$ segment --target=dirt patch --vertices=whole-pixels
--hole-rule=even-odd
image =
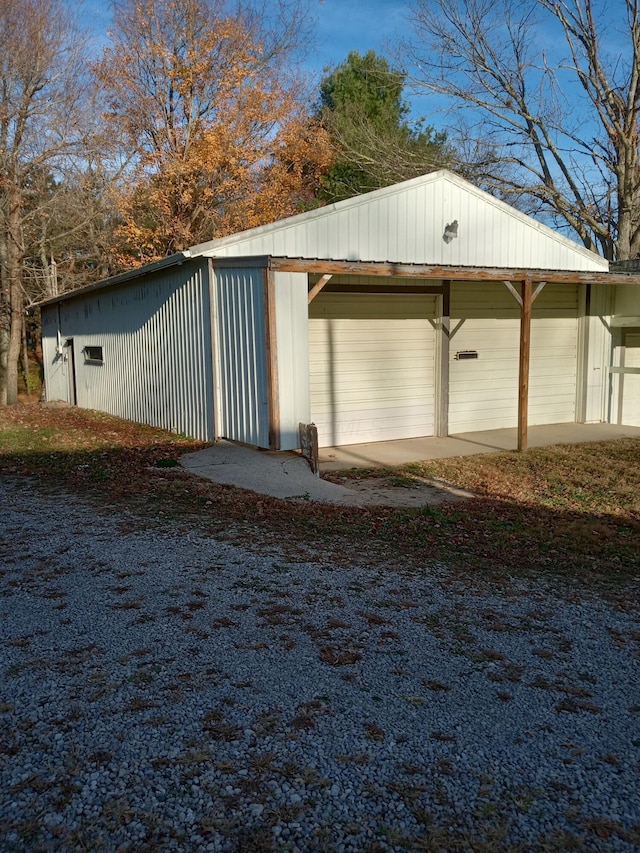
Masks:
[[[383,476],[379,477],[345,477],[333,476],[330,480],[352,490],[357,493],[356,502],[360,505],[376,505],[396,507],[416,507],[428,505],[435,505],[445,502],[458,502],[475,497],[471,492],[449,485],[443,481],[418,478],[413,479],[408,483],[394,486],[392,478]],[[341,503],[348,502],[342,499]]]

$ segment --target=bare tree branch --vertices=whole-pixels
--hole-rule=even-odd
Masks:
[[[414,66],[413,85],[448,99],[451,112],[461,111],[468,116],[463,128],[468,139],[449,132],[461,151],[474,152],[475,160],[461,161],[458,167],[491,191],[550,219],[556,226],[568,228],[588,247],[610,258],[637,257],[640,253],[640,166],[638,156],[638,123],[640,116],[640,0],[620,0],[599,6],[590,0],[526,0],[517,6],[502,0],[414,0],[413,9],[414,39],[404,47]],[[615,34],[621,51],[609,57],[604,46],[613,21],[621,22],[622,32]]]
[[[38,202],[35,198],[35,189],[45,174],[52,175],[59,171],[66,157],[83,149],[89,127],[91,111],[85,111],[87,86],[84,56],[85,39],[74,23],[67,3],[62,0],[0,0],[0,404],[16,402],[17,398],[17,367],[20,350],[24,308],[23,275],[32,234],[30,228]]]

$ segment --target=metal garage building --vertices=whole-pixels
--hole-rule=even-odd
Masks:
[[[321,446],[464,432],[518,426],[520,447],[526,446],[526,425],[605,421],[640,426],[640,278],[629,273],[610,273],[606,261],[445,170],[323,208],[195,247],[142,268],[48,301],[41,308],[47,397],[210,440],[221,437],[272,450],[299,447],[299,423],[315,422]]]

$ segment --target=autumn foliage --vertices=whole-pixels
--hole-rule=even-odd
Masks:
[[[311,122],[303,107],[303,90],[299,81],[284,72],[283,60],[293,34],[267,31],[263,16],[244,10],[230,13],[222,0],[125,0],[116,4],[111,47],[107,49],[96,71],[108,95],[108,119],[114,134],[122,136],[133,157],[115,191],[121,223],[118,233],[120,263],[126,267],[148,262],[180,249],[300,211],[311,202],[332,160],[326,131]]]

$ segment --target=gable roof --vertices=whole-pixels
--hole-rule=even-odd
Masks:
[[[564,271],[605,274],[607,283],[636,283],[637,276],[627,273],[609,273],[608,261],[483,191],[447,170],[432,173],[282,220],[202,244],[101,281],[42,301],[41,305],[55,304],[94,291],[114,286],[198,258],[238,258],[245,264],[248,257],[298,259],[427,266],[449,268],[453,271],[486,269],[501,277],[507,270]],[[455,221],[457,225],[457,238],[444,240],[446,226]]]
[[[333,260],[425,264],[479,267],[504,267],[607,272],[609,262],[476,187],[448,170],[441,170],[282,220],[192,247],[186,254],[195,257],[271,256]],[[457,221],[457,237],[445,240],[445,227]]]

